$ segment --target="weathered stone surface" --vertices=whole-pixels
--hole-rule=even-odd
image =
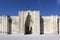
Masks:
[[[19,16],[11,16],[12,22],[11,28],[12,34],[20,33],[19,32]]]
[[[25,34],[27,32],[30,34],[60,34],[60,16],[55,15],[47,16],[40,16],[40,12],[38,11],[33,11],[27,10],[29,11],[19,11],[19,12],[18,16],[9,16],[8,18],[8,16],[4,17],[6,16],[0,16],[0,34],[6,34],[12,32],[10,33],[14,34]],[[9,17],[11,18],[11,24],[9,23],[10,21],[9,22]],[[27,31],[26,32],[26,30],[27,30]],[[11,32],[9,32],[9,31],[10,31]]]
[[[50,16],[44,16],[42,17],[44,21],[44,34],[50,34],[48,33],[54,34],[58,34],[58,30],[57,23],[57,18],[58,20],[57,16],[52,16],[54,15]]]
[[[19,20],[21,30],[20,31],[21,33],[25,33],[25,23],[28,13],[31,17],[30,21],[31,19],[29,27],[32,27],[32,34],[40,34],[40,20],[39,11],[20,11],[19,14],[19,18],[20,22]]]

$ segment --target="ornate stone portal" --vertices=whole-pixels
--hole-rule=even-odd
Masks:
[[[20,26],[21,30],[20,28],[20,33],[21,33],[25,34],[23,33],[28,34],[40,34],[40,20],[39,11],[20,11],[19,14],[20,22],[19,20]],[[37,18],[37,19],[36,20],[36,18]]]

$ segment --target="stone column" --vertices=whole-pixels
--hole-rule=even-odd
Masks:
[[[52,30],[52,34],[58,34],[58,30],[57,23],[57,15],[53,15],[51,16],[52,18],[52,25],[53,23],[52,27],[51,32]]]
[[[33,11],[32,16],[33,21],[32,28],[32,34],[40,34],[40,16],[39,11]]]
[[[2,23],[3,31],[2,29],[3,34],[11,34],[11,20],[10,16],[6,15],[3,15],[2,18]]]
[[[19,26],[20,34],[24,34],[24,11],[19,11]]]
[[[2,16],[2,23],[3,31],[2,29],[3,34],[7,34],[7,16],[3,15],[5,16]]]

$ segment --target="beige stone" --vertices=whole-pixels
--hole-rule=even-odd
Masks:
[[[11,31],[11,34],[23,34],[24,35],[26,33],[35,35],[33,34],[60,34],[60,16],[55,15],[47,16],[40,16],[40,12],[35,10],[34,11],[30,11],[30,10],[25,11],[21,10],[23,11],[19,11],[18,16],[12,16],[4,15],[6,16],[2,15],[4,16],[0,16],[0,34],[9,34]],[[10,21],[9,21],[11,18],[11,24],[9,23]]]

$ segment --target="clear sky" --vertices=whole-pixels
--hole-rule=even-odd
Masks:
[[[60,0],[0,0],[0,15],[1,15],[5,13],[6,13],[13,16],[14,15],[18,15],[18,11],[21,10],[39,10],[42,16],[48,16],[53,14],[60,15]]]

